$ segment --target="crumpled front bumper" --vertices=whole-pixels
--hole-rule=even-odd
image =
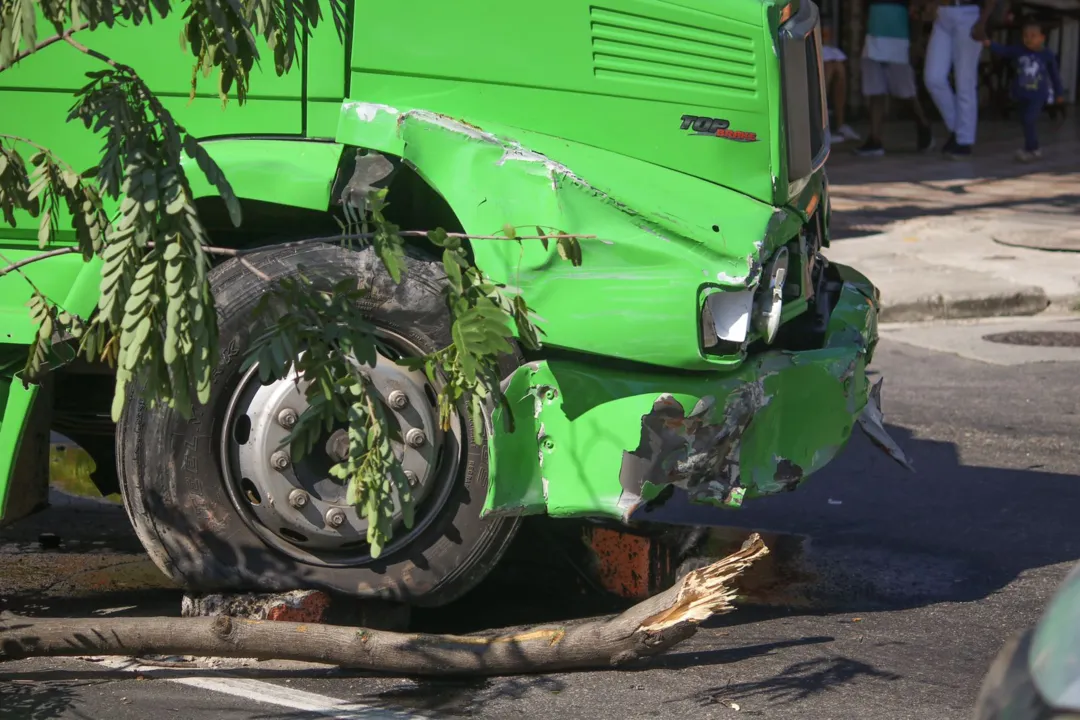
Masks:
[[[514,419],[513,431],[506,430],[502,410],[496,411],[489,448],[491,477],[484,512],[488,514],[550,514],[556,516],[592,516],[628,520],[634,511],[665,493],[685,492],[693,503],[735,507],[750,498],[789,490],[837,456],[857,423],[900,463],[911,466],[882,426],[878,385],[871,387],[865,372],[877,340],[876,289],[855,270],[834,265],[844,282],[821,348],[799,352],[775,350],[750,357],[735,370],[715,373],[642,372],[556,359],[528,363],[517,370],[504,386]]]

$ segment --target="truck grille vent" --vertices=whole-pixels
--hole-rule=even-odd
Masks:
[[[594,74],[599,78],[669,85],[713,93],[756,95],[757,85],[754,40],[748,36],[698,27],[606,8],[593,6],[590,10]]]

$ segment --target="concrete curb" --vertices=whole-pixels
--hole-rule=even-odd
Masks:
[[[944,295],[932,295],[888,305],[883,301],[878,321],[891,323],[954,319],[971,319],[991,317],[1036,315],[1050,308],[1051,300],[1043,289],[1033,287],[1011,293],[957,298]]]

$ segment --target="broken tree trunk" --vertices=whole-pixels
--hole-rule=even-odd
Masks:
[[[0,622],[0,661],[39,656],[121,655],[136,656],[153,654],[210,656],[307,661],[406,675],[499,675],[618,665],[661,653],[694,634],[699,624],[713,615],[730,612],[736,591],[732,581],[769,550],[756,533],[735,553],[686,575],[670,589],[644,601],[618,616],[558,625],[547,625],[509,632],[457,636],[433,634],[410,634],[339,626],[236,619],[225,616],[213,618],[172,618],[38,619],[6,614]]]

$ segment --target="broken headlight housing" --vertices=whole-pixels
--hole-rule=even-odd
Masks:
[[[772,256],[764,267],[761,278],[756,287],[739,290],[727,290],[713,289],[705,298],[701,312],[702,342],[706,353],[712,355],[738,354],[749,340],[752,332],[770,345],[775,339],[780,326],[783,309],[784,290],[789,268],[789,252],[787,246],[781,246]]]

